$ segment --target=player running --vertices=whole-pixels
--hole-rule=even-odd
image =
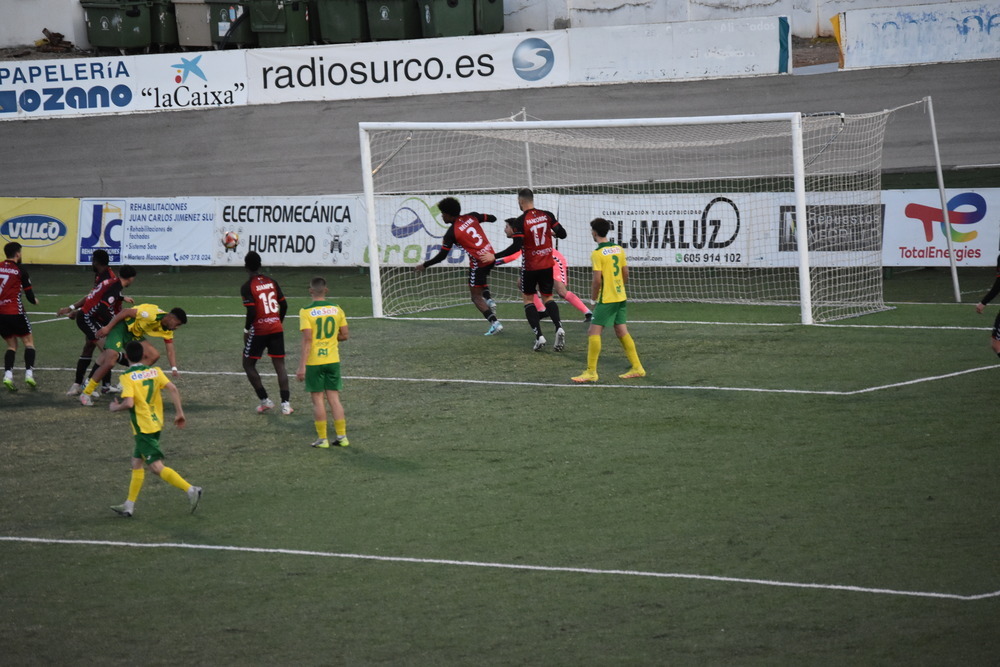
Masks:
[[[274,402],[270,399],[255,365],[266,350],[271,360],[278,379],[282,415],[291,415],[294,411],[290,403],[290,389],[285,363],[285,348],[283,323],[288,307],[279,284],[273,278],[260,274],[261,258],[257,252],[251,251],[245,255],[245,266],[250,278],[241,286],[241,294],[246,312],[244,332],[243,368],[260,402],[256,409],[259,414],[274,408]]]
[[[562,327],[558,306],[553,300],[553,237],[564,239],[567,235],[565,230],[556,219],[554,213],[534,207],[534,192],[526,187],[518,192],[518,204],[522,212],[521,216],[507,221],[512,244],[506,249],[497,254],[497,258],[503,258],[522,251],[522,263],[520,283],[526,319],[535,336],[534,351],[540,351],[547,342],[542,334],[539,311],[534,302],[536,293],[540,294],[546,315],[550,318],[555,328],[555,341],[552,349],[558,353],[564,349],[565,333]]]
[[[491,325],[485,335],[490,336],[502,332],[503,326],[494,313],[495,304],[489,292],[488,277],[494,266],[494,250],[481,226],[481,222],[495,222],[497,217],[489,214],[472,213],[461,214],[460,204],[456,198],[448,197],[438,202],[437,206],[441,213],[443,219],[449,226],[442,240],[441,249],[435,256],[416,266],[414,270],[419,273],[445,259],[455,244],[459,245],[469,256],[470,265],[469,274],[470,299]]]
[[[3,384],[11,392],[17,391],[13,381],[13,370],[19,338],[24,343],[25,383],[33,389],[38,385],[32,374],[36,355],[31,327],[21,299],[22,290],[31,304],[38,305],[38,299],[34,294],[28,273],[21,265],[22,251],[21,244],[11,241],[4,246],[5,261],[0,262],[0,335],[8,345],[4,357],[4,373]]]
[[[186,423],[179,391],[159,367],[150,367],[141,363],[144,356],[143,344],[132,340],[126,347],[125,351],[131,364],[128,370],[122,374],[122,402],[114,401],[109,406],[111,412],[129,410],[134,440],[134,446],[131,461],[131,477],[126,502],[110,508],[119,515],[128,518],[133,516],[136,501],[144,483],[145,467],[168,483],[186,493],[192,513],[196,510],[202,496],[202,488],[189,483],[174,470],[164,464],[160,441],[164,420],[162,389],[168,390],[175,408],[174,424],[181,429]]]

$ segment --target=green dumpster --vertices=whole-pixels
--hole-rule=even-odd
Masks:
[[[475,30],[477,34],[489,34],[502,33],[504,29],[504,21],[503,0],[475,0]]]
[[[151,43],[160,46],[178,46],[178,32],[175,9],[172,0],[151,0]]]
[[[367,0],[367,11],[370,36],[373,41],[408,39],[415,39],[421,37],[422,32],[418,6],[416,0]]]
[[[307,0],[249,0],[251,29],[257,35],[259,46],[268,47],[301,46],[311,43],[308,4]]]
[[[471,35],[475,33],[474,7],[473,3],[466,0],[419,0],[419,4],[422,32],[422,36],[426,38]]]
[[[318,4],[317,11],[317,23],[319,27],[320,41],[327,43],[343,43],[369,41],[370,37],[368,21],[368,15],[365,5],[365,0],[316,0]]]
[[[92,2],[88,0],[81,0],[89,43],[96,48],[113,48],[120,49],[149,47],[151,43],[150,3],[145,0],[120,0],[112,2]]]
[[[250,13],[245,2],[234,2],[230,0],[204,0],[209,7],[209,25],[211,41],[218,49],[223,49],[229,46],[242,47],[257,45],[257,36],[251,31]]]
[[[319,22],[318,0],[307,0],[308,10],[309,34],[309,40],[311,44],[322,44]]]

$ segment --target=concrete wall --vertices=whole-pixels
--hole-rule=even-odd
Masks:
[[[583,27],[600,27],[703,20],[789,16],[793,35],[799,37],[832,36],[831,18],[846,10],[892,7],[917,4],[912,0],[505,0],[505,32],[535,31]],[[66,38],[81,48],[89,48],[80,0],[0,0],[0,48],[30,44],[42,37],[43,28],[64,34]]]
[[[505,0],[505,29],[512,32],[536,30],[627,25],[640,25],[648,23],[783,16],[789,16],[793,36],[808,38],[833,35],[831,19],[841,12],[851,9],[883,8],[919,4],[924,4],[913,0]]]
[[[33,44],[37,40],[45,38],[41,30],[45,29],[63,34],[66,39],[81,48],[89,48],[82,8],[78,0],[0,0],[0,48]]]

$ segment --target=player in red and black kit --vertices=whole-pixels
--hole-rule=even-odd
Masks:
[[[555,327],[555,341],[552,349],[558,353],[564,349],[565,333],[562,327],[557,303],[553,299],[554,284],[553,277],[553,237],[564,239],[568,235],[552,212],[534,208],[534,192],[526,188],[518,191],[518,204],[522,212],[520,216],[508,221],[508,234],[512,239],[512,245],[496,255],[497,260],[522,251],[522,263],[520,283],[526,318],[535,336],[534,351],[540,351],[546,343],[540,327],[540,314],[534,303],[535,292],[540,294],[546,313]]]
[[[30,303],[39,304],[33,292],[29,276],[20,264],[22,246],[16,242],[8,242],[4,247],[5,260],[0,263],[0,335],[7,344],[4,360],[4,373],[3,384],[9,391],[17,391],[13,379],[13,370],[19,338],[24,342],[25,382],[30,388],[35,388],[37,384],[33,376],[33,369],[36,355],[30,323],[24,310],[21,295],[22,290]]]
[[[290,390],[285,364],[285,349],[283,329],[283,321],[288,307],[279,284],[273,279],[260,273],[261,259],[258,253],[251,251],[245,255],[245,267],[250,276],[240,289],[246,313],[244,332],[243,368],[260,401],[256,409],[259,414],[274,408],[274,402],[269,398],[255,365],[266,350],[271,359],[278,378],[282,415],[291,415],[294,411],[290,403]]]
[[[414,270],[419,273],[445,259],[454,245],[459,245],[470,257],[469,285],[472,302],[490,323],[490,328],[484,335],[488,336],[498,334],[503,330],[503,326],[496,316],[494,310],[495,304],[489,291],[488,280],[489,274],[494,267],[494,250],[481,226],[482,222],[496,222],[496,216],[474,212],[462,214],[460,204],[456,198],[448,197],[437,203],[443,219],[449,226],[442,240],[441,249],[435,256],[416,266]]]
[[[995,298],[1000,292],[1000,256],[998,256],[997,271],[995,280],[993,285],[989,291],[980,301],[976,307],[977,313],[983,313],[987,304]],[[1000,313],[997,314],[991,334],[991,346],[993,351],[1000,357]]]
[[[131,285],[137,274],[134,267],[126,265],[121,268],[120,276],[109,266],[106,251],[96,250],[91,262],[95,273],[95,287],[84,297],[69,306],[58,310],[57,315],[70,317],[85,336],[84,346],[78,359],[74,382],[65,395],[74,396],[80,393],[87,367],[91,363],[94,350],[102,347],[96,334],[99,329],[108,324],[115,315],[122,310],[123,303],[133,303],[131,299],[122,294],[123,289]],[[102,393],[112,391],[110,384],[111,374],[107,373],[103,378]],[[92,378],[99,365],[95,363],[90,372]]]

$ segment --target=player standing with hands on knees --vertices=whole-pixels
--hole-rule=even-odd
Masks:
[[[977,313],[982,314],[987,304],[995,298],[1000,292],[1000,256],[998,256],[997,274],[993,285],[989,291],[980,301],[976,306]],[[998,313],[991,334],[991,346],[993,351],[1000,357],[1000,313]]]
[[[456,198],[448,197],[438,202],[437,206],[444,220],[449,226],[442,240],[441,250],[433,257],[418,265],[413,269],[418,273],[444,260],[454,245],[458,245],[464,249],[469,256],[470,265],[469,274],[470,299],[491,325],[485,336],[499,334],[504,328],[494,313],[495,304],[489,291],[488,276],[494,266],[495,257],[493,248],[481,226],[481,222],[495,222],[497,217],[487,214],[471,213],[461,214],[460,204]]]
[[[21,299],[22,290],[30,303],[38,305],[38,301],[33,292],[29,276],[21,266],[22,248],[21,244],[12,241],[4,245],[5,260],[0,263],[0,335],[8,345],[4,357],[4,373],[3,384],[11,393],[17,390],[13,381],[13,370],[19,338],[24,344],[25,383],[33,389],[37,386],[33,373],[36,354],[31,327]]]
[[[631,365],[630,370],[618,376],[623,379],[643,377],[647,374],[641,364],[633,341],[627,329],[626,297],[625,286],[628,280],[628,270],[624,248],[607,240],[612,225],[607,219],[597,218],[591,221],[592,236],[599,246],[591,253],[593,271],[591,297],[596,303],[591,324],[588,331],[587,369],[580,375],[572,378],[574,382],[581,383],[598,382],[597,365],[601,349],[601,336],[605,326],[612,325]]]
[[[311,394],[317,438],[311,446],[318,448],[329,448],[326,404],[330,405],[333,418],[337,446],[347,447],[349,443],[346,433],[346,418],[339,394],[343,386],[339,354],[339,343],[347,340],[349,336],[348,326],[345,313],[339,306],[327,300],[327,282],[321,277],[315,277],[310,281],[309,294],[313,302],[299,311],[300,329],[302,333],[300,362],[297,373],[297,380],[305,382],[305,390]]]

